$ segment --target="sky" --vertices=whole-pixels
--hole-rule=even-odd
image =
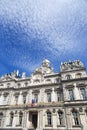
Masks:
[[[87,0],[13,0],[15,1],[9,0],[0,0],[0,76],[6,73],[9,73],[15,71],[13,70],[18,70],[21,72],[19,73],[26,72],[28,77],[37,67],[41,66],[43,59],[47,59],[51,61],[51,66],[53,67],[55,72],[59,72],[61,62],[68,62],[69,60],[73,61],[74,60],[81,60],[84,64],[87,69]]]

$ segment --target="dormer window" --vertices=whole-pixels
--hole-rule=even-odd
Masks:
[[[81,73],[77,73],[76,76],[76,78],[81,78],[82,74]]]
[[[66,75],[66,79],[68,80],[72,79],[71,75]]]
[[[51,83],[51,79],[47,79],[46,81],[47,83]]]

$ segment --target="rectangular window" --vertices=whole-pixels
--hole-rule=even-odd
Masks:
[[[80,88],[82,98],[84,99],[82,100],[86,100],[87,99],[86,92],[85,88]]]
[[[25,105],[26,101],[26,95],[23,95],[23,102]]]
[[[61,92],[57,92],[57,101],[61,101]]]
[[[37,103],[38,101],[38,94],[34,94],[34,102]]]
[[[69,90],[69,97],[72,102],[74,100],[74,96],[73,89],[69,89],[68,92]]]
[[[49,125],[50,127],[51,123],[51,113],[49,112],[47,112],[47,125]]]
[[[3,100],[5,106],[7,103],[7,95],[4,95],[4,99]]]
[[[15,101],[17,105],[18,102],[18,95],[15,95]]]
[[[51,102],[51,93],[47,93],[47,101],[50,102]]]

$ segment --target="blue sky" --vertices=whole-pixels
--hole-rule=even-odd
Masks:
[[[21,73],[23,71],[27,72],[27,75],[31,74],[35,69],[37,67],[41,65],[43,59],[46,58],[50,60],[52,66],[57,73],[59,71],[60,63],[63,62],[71,60],[75,60],[79,59],[84,63],[86,68],[87,68],[87,0],[13,0],[15,1],[9,0],[0,0],[0,75],[11,72],[18,69],[19,69]]]

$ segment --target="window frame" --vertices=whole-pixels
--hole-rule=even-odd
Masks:
[[[10,114],[10,120],[9,125],[12,126],[14,117],[14,113],[12,111]]]
[[[59,126],[63,126],[64,124],[64,113],[63,112],[59,110],[58,113],[59,122]]]
[[[87,99],[87,93],[86,93],[86,90],[85,87],[80,87],[80,93],[83,100],[86,100]],[[81,89],[83,89],[82,91]],[[83,91],[83,90],[85,90]]]
[[[74,93],[74,89],[73,88],[69,88],[68,90],[69,96],[70,101],[74,101],[75,100]]]
[[[79,126],[80,125],[79,114],[77,110],[73,110],[72,113],[74,121],[74,126]]]
[[[19,125],[22,126],[23,114],[22,112],[19,112]]]
[[[51,92],[47,92],[47,102],[51,102],[52,101]]]
[[[0,112],[0,128],[2,125],[3,114],[4,113]]]
[[[47,125],[50,126],[52,125],[52,113],[49,111],[47,111]]]

